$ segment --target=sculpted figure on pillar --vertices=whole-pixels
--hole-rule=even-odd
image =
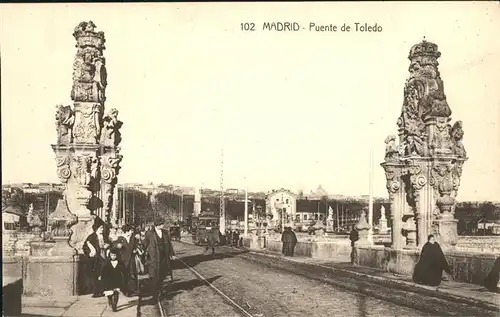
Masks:
[[[118,146],[121,141],[121,136],[120,129],[123,123],[118,119],[118,109],[111,109],[103,118],[103,128],[101,136],[101,145],[112,147]]]
[[[388,161],[394,161],[398,159],[399,157],[399,148],[397,144],[396,143],[396,136],[394,135],[390,135],[386,137],[385,142],[386,146],[385,155],[385,160]]]
[[[462,126],[462,121],[457,121],[451,128],[450,132],[450,136],[452,145],[452,153],[456,155],[460,158],[466,159],[467,155],[467,154],[463,144],[462,141],[464,134],[464,132]]]
[[[57,105],[55,118],[56,120],[57,144],[68,144],[72,143],[73,139],[73,135],[72,130],[74,123],[75,119],[73,109],[69,106]]]

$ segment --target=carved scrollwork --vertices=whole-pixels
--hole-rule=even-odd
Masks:
[[[398,181],[391,181],[387,187],[387,188],[389,191],[389,193],[396,193],[401,187],[400,182]]]
[[[397,166],[384,166],[386,177],[386,187],[390,196],[394,194],[398,191],[400,190],[401,186],[399,179],[399,178],[401,174],[401,168]]]
[[[101,157],[101,176],[104,181],[109,184],[116,182],[116,177],[118,173],[119,167],[119,163],[121,162],[122,158],[121,156],[117,156],[115,157]]]
[[[62,156],[56,156],[57,172],[58,177],[62,183],[66,183],[70,177],[71,175],[70,165],[70,160],[69,156],[65,155],[60,155]]]

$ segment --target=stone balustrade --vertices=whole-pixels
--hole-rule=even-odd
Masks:
[[[396,250],[374,245],[376,246],[366,246],[358,247],[358,264],[364,266],[380,268],[389,272],[405,275],[412,275],[414,267],[418,261],[420,253],[419,249],[411,250]],[[449,266],[453,269],[453,276],[456,281],[475,284],[481,284],[484,277],[489,273],[498,254],[490,253],[454,250],[444,250]]]
[[[484,277],[489,273],[498,254],[490,250],[498,250],[498,237],[464,237],[459,238],[459,246],[454,249],[444,250],[446,258],[454,273],[455,280],[474,284],[481,284]],[[396,250],[379,245],[371,246],[358,246],[358,264],[363,266],[374,267],[398,274],[412,275],[414,267],[419,258],[420,251],[416,249],[410,249]],[[295,250],[295,255],[320,259],[330,259],[336,261],[348,258],[351,252],[350,239],[346,236],[339,235],[331,236],[311,236],[297,235],[298,241]],[[282,244],[279,235],[269,235],[266,240],[266,250],[274,252],[281,252]],[[251,244],[251,237],[243,239],[243,245],[252,248],[256,248],[256,244]],[[382,235],[375,235],[373,240],[378,241],[387,239]]]

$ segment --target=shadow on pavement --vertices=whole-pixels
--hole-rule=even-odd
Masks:
[[[191,291],[197,287],[206,286],[206,282],[199,279],[193,279],[188,281],[176,282],[170,284],[164,288],[165,295],[163,299],[167,300],[171,300],[177,295],[182,293],[186,291]],[[213,277],[206,279],[209,283],[213,282],[221,277],[221,274]]]
[[[243,250],[239,251],[220,253],[216,253],[215,255],[207,254],[198,254],[189,256],[181,257],[180,258],[183,262],[191,267],[193,267],[203,262],[214,260],[218,260],[228,258],[232,258],[240,254],[248,253],[249,251]],[[174,260],[172,266],[172,270],[182,269],[186,269],[183,263],[177,260]]]
[[[122,304],[117,307],[117,311],[121,311],[132,307],[136,307],[138,304],[138,300],[136,299],[123,304]],[[141,300],[141,307],[148,306],[152,306],[156,305],[156,302],[154,298],[152,298],[145,300]]]

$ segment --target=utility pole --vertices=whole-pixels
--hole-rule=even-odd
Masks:
[[[370,167],[369,176],[369,198],[368,219],[368,223],[370,226],[370,228],[368,232],[368,240],[372,245],[373,243],[373,187],[374,179],[373,181],[374,176],[373,169],[374,171],[373,160],[373,144],[371,135],[373,135],[371,132],[370,137],[370,164],[369,169]],[[370,123],[371,130],[373,130],[373,123]]]
[[[245,198],[244,217],[244,235],[245,237],[248,236],[248,195],[247,180],[245,176]]]
[[[220,220],[219,229],[220,231],[224,236],[225,232],[226,219],[225,214],[225,205],[224,184],[224,176],[223,178],[224,170],[223,171],[224,165],[223,166],[224,157],[224,152],[222,148],[221,151],[221,160],[220,181],[220,195],[219,200]]]

